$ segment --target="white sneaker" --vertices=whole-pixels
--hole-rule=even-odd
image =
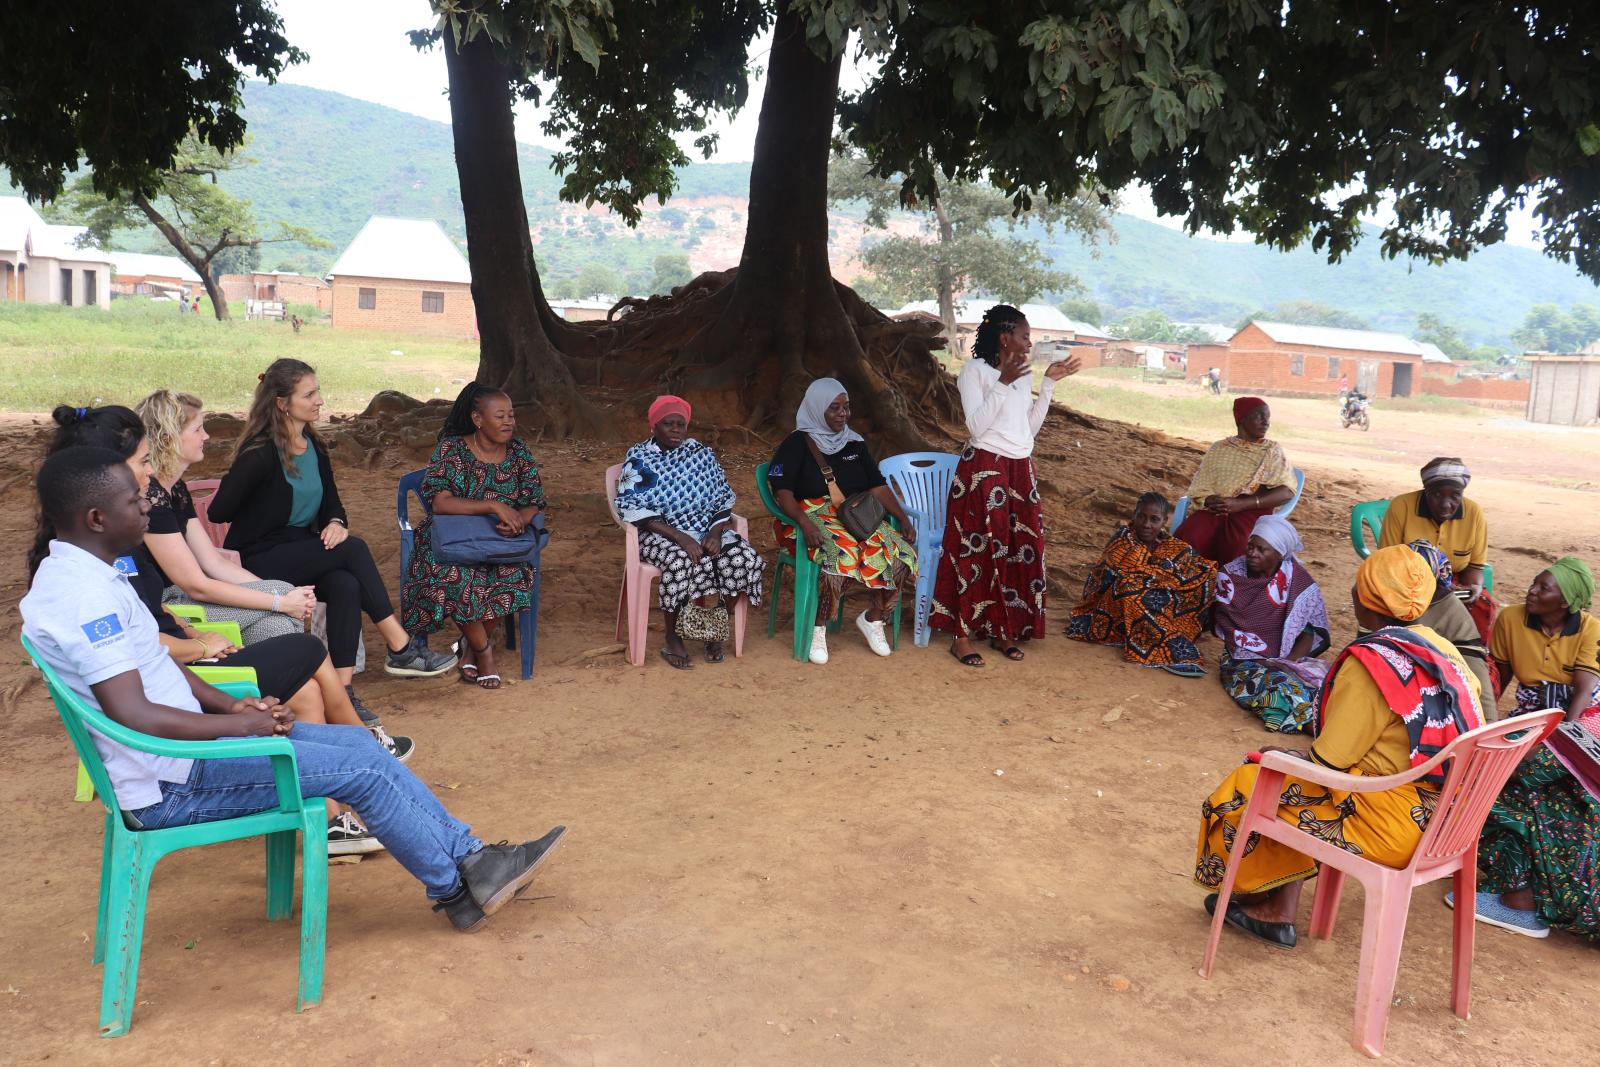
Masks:
[[[814,630],[812,641],[810,646],[809,659],[811,663],[819,665],[828,663],[829,656],[826,644],[826,626],[816,626]]]
[[[885,624],[882,620],[872,621],[867,618],[867,614],[864,610],[856,619],[856,625],[865,637],[869,646],[874,653],[881,657],[888,657],[893,653],[885,632]]]

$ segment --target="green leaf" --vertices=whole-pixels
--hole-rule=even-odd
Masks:
[[[1576,133],[1578,145],[1585,155],[1590,156],[1600,154],[1600,128],[1594,124],[1590,124],[1578,129]]]

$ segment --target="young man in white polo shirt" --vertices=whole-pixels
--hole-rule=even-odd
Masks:
[[[401,864],[424,884],[428,895],[460,931],[471,931],[522,890],[565,832],[562,826],[527,844],[485,846],[363,728],[295,723],[292,712],[272,698],[235,700],[178,667],[159,642],[156,624],[114,561],[143,540],[149,508],[123,458],[109,449],[78,447],[56,452],[41,465],[36,484],[41,510],[58,533],[21,603],[25,634],[38,654],[74,692],[121,724],[152,736],[198,741],[241,736],[285,735],[294,746],[303,796],[330,798],[353,807]],[[279,803],[269,760],[264,757],[209,760],[176,759],[140,753],[96,734],[94,739],[113,784],[117,803],[137,827],[152,829],[270,810]]]

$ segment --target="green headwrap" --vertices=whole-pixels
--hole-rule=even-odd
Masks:
[[[1576,556],[1565,556],[1548,567],[1571,611],[1587,611],[1591,605],[1596,585],[1594,575],[1586,564]]]

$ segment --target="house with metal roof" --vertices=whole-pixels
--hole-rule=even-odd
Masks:
[[[47,223],[23,197],[0,197],[0,302],[12,301],[80,307],[109,307],[112,263],[109,254],[87,244],[86,231],[83,227]]]
[[[149,296],[174,299],[200,294],[203,288],[201,277],[187,262],[179,256],[113,251],[107,253],[113,264],[112,290],[115,296]]]
[[[472,339],[477,336],[476,314],[471,291],[471,273],[466,257],[435,220],[372,216],[329,271],[332,294],[332,324],[335,328],[375,330]]]
[[[1302,395],[1337,394],[1344,388],[1356,388],[1371,397],[1409,397],[1423,392],[1422,373],[1424,369],[1453,372],[1453,361],[1432,343],[1420,343],[1397,333],[1292,324],[1253,320],[1234,334],[1226,343],[1190,346],[1188,376],[1195,380],[1217,367],[1227,387],[1236,391],[1256,391]]]

